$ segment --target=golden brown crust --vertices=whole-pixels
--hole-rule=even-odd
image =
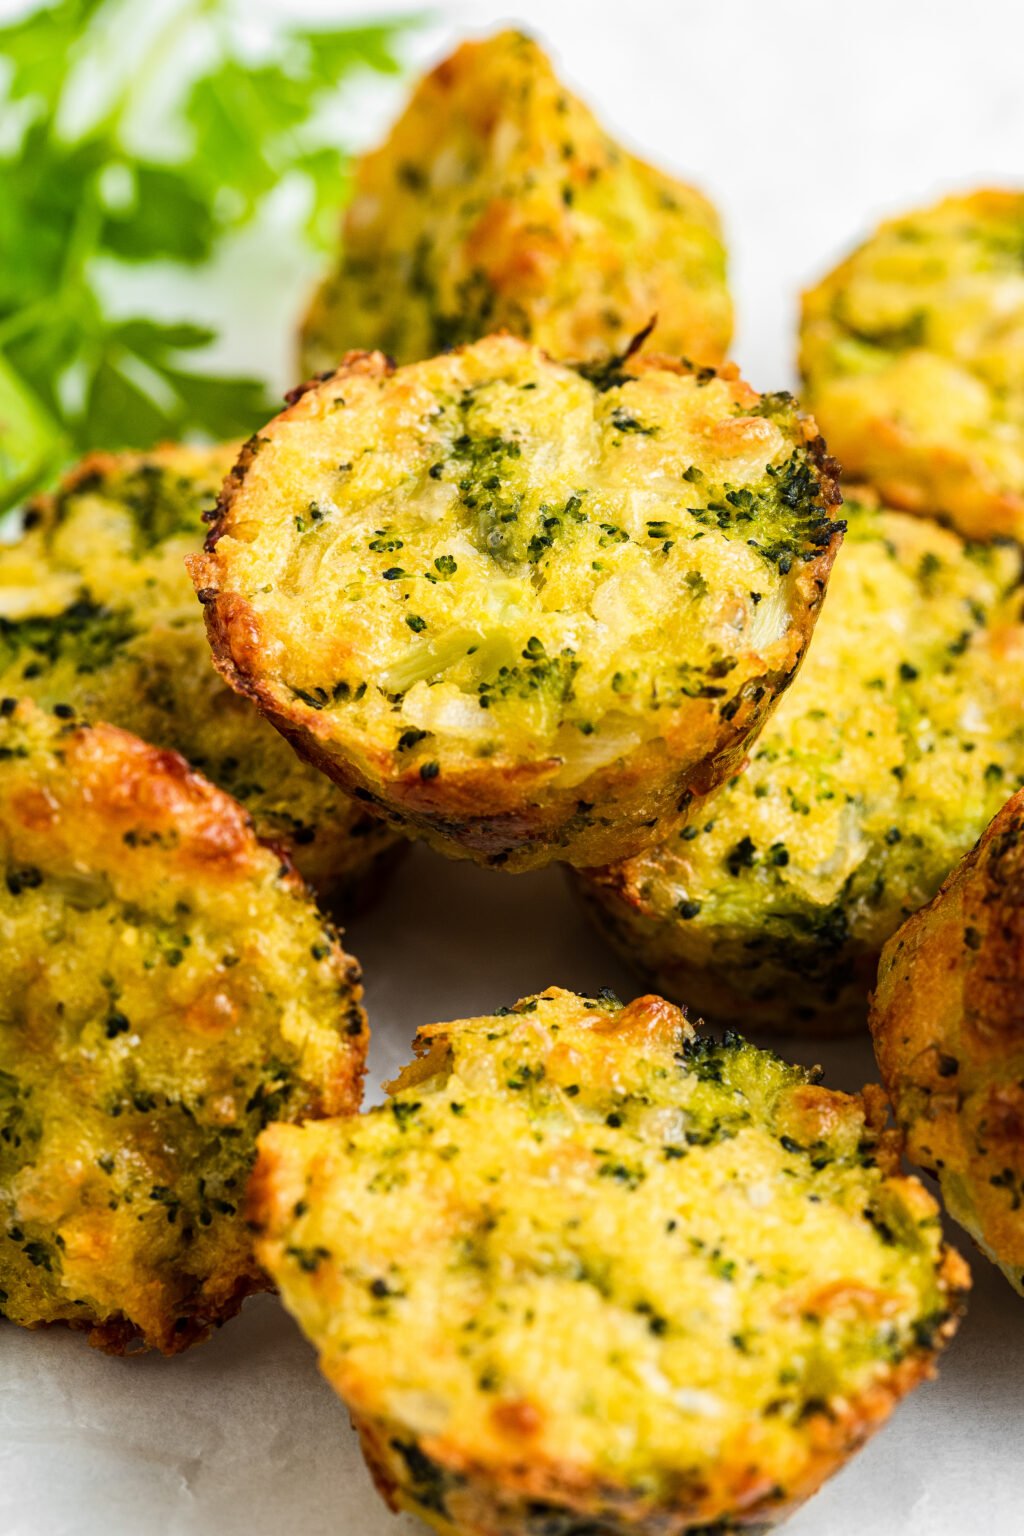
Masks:
[[[298,1131],[274,1126],[263,1136],[248,1199],[260,1255],[320,1353],[322,1369],[347,1404],[378,1488],[392,1508],[409,1509],[446,1536],[542,1536],[587,1530],[606,1536],[682,1536],[689,1531],[766,1528],[809,1496],[884,1421],[903,1395],[932,1373],[935,1352],[953,1333],[969,1274],[961,1258],[942,1246],[935,1203],[916,1180],[899,1176],[899,1139],[887,1129],[881,1089],[842,1095],[733,1035],[719,1044],[695,1033],[677,1008],[654,996],[623,1005],[550,990],[498,1014],[419,1030],[413,1062],[388,1089],[392,1101],[364,1116]],[[812,1385],[793,1386],[810,1356]]]
[[[785,989],[786,978],[779,976],[779,989],[752,997],[743,984],[730,984],[728,962],[712,974],[699,960],[662,952],[657,960],[648,957],[636,941],[635,922],[646,926],[650,916],[649,902],[640,893],[626,861],[622,864],[571,873],[571,888],[597,930],[648,985],[673,998],[691,997],[695,1010],[731,1027],[744,1019],[752,1035],[797,1035],[807,1038],[833,1039],[863,1033],[867,998],[878,971],[875,954],[851,954],[843,958],[841,981],[830,979],[823,987],[815,982],[795,982],[788,995]]]
[[[123,725],[162,747],[179,750],[253,816],[260,837],[281,843],[328,908],[337,914],[365,901],[406,847],[385,826],[295,757],[256,712],[225,688],[210,665],[203,618],[184,568],[184,556],[200,544],[204,507],[211,505],[238,455],[238,446],[199,448],[169,444],[144,453],[91,453],[27,510],[23,537],[0,548],[0,697],[29,695],[46,708],[69,703],[85,718]]]
[[[748,766],[662,844],[625,862],[580,873],[574,882],[590,918],[646,983],[692,1005],[715,1024],[826,1036],[863,1030],[882,945],[912,911],[929,899],[1024,775],[1024,726],[1018,706],[1024,678],[1024,626],[1020,623],[1021,555],[1016,547],[970,545],[938,524],[873,506],[860,489],[846,490],[847,533],[802,670],[752,749]]]
[[[655,918],[648,892],[641,888],[640,872],[631,860],[570,873],[570,886],[596,930],[647,985],[673,998],[690,998],[695,1011],[713,1022],[733,1026],[741,1023],[753,1034],[789,1034],[825,1039],[863,1033],[867,995],[878,971],[875,953],[843,956],[841,980],[829,977],[824,985],[780,972],[774,983],[755,996],[723,948],[711,968],[703,958],[674,949],[671,933],[651,946],[652,920],[659,927],[665,917]],[[696,824],[701,817],[696,807],[689,824]],[[711,818],[713,801],[703,808]],[[742,772],[746,765],[742,761],[735,771]]]
[[[847,472],[871,481],[891,505],[912,512],[943,516],[970,538],[1019,537],[1024,533],[1024,311],[1019,292],[1019,253],[1024,231],[1024,193],[989,189],[952,197],[884,222],[863,244],[803,297],[800,358],[807,400]]]
[[[26,1327],[60,1323],[88,1332],[92,1344],[119,1355],[154,1348],[171,1355],[206,1337],[267,1281],[253,1257],[240,1201],[259,1131],[270,1117],[296,1121],[353,1110],[360,1102],[367,1041],[359,972],[282,851],[259,843],[243,810],[172,752],[152,747],[117,728],[46,715],[27,702],[11,710],[6,701],[0,716],[0,918],[5,940],[5,972],[0,1005],[0,1313]]]
[[[807,1431],[811,1452],[798,1479],[783,1492],[766,1477],[739,1463],[703,1480],[702,1487],[680,1497],[671,1509],[614,1487],[597,1485],[574,1465],[539,1463],[528,1439],[498,1472],[493,1465],[475,1463],[436,1436],[423,1439],[422,1454],[458,1482],[445,1498],[449,1517],[425,1508],[421,1498],[409,1497],[408,1446],[402,1425],[350,1409],[352,1422],[378,1492],[393,1511],[409,1510],[445,1536],[523,1536],[523,1532],[559,1531],[558,1518],[599,1523],[600,1536],[688,1536],[712,1529],[764,1532],[788,1518],[855,1454],[882,1425],[906,1396],[937,1373],[932,1352],[921,1351],[896,1365],[887,1379],[835,1409],[808,1418]],[[940,1278],[951,1293],[966,1289],[970,1274],[960,1255],[947,1249]],[[935,1336],[936,1345],[943,1348],[956,1331],[958,1316],[947,1320]],[[719,1526],[723,1510],[730,1511],[727,1525]]]
[[[421,80],[383,145],[357,161],[338,262],[316,292],[301,331],[302,371],[311,374],[332,366],[351,347],[376,347],[406,363],[503,328],[537,343],[557,357],[588,358],[621,351],[652,319],[658,348],[715,365],[728,349],[732,319],[721,230],[715,209],[697,190],[645,163],[608,137],[586,107],[565,88],[537,43],[515,31],[462,45]]]
[[[1024,790],[1011,799],[928,905],[909,919],[884,948],[870,1019],[879,1066],[907,1141],[908,1156],[938,1177],[948,1208],[1020,1291],[1024,1292],[1024,912]]]
[[[728,367],[717,375],[653,353],[620,361],[614,380],[596,385],[509,337],[493,337],[440,359],[398,370],[380,354],[350,353],[336,373],[296,390],[291,405],[246,447],[222,494],[204,556],[189,561],[218,669],[234,689],[255,701],[292,745],[351,794],[444,851],[517,870],[558,858],[586,866],[646,847],[680,818],[690,801],[737,772],[772,703],[793,677],[813,628],[842,531],[829,517],[839,498],[835,472],[813,423],[796,417],[789,399],[759,396]],[[389,583],[387,596],[421,609],[432,595],[418,572],[387,564],[399,548],[405,561],[422,560],[437,594],[434,566],[452,558],[418,526],[415,554],[402,518],[417,519],[424,496],[454,494],[445,463],[509,450],[503,467],[470,496],[464,475],[457,483],[467,510],[495,491],[518,510],[538,493],[529,480],[534,466],[514,438],[538,427],[512,389],[539,386],[571,395],[576,408],[606,413],[617,398],[666,413],[663,426],[648,426],[615,404],[610,420],[623,422],[612,472],[634,476],[639,494],[660,477],[657,508],[681,514],[676,485],[689,496],[687,456],[705,454],[706,470],[691,470],[710,506],[697,504],[687,553],[713,549],[708,526],[736,531],[713,547],[728,562],[760,544],[771,569],[733,575],[721,567],[716,623],[735,601],[738,614],[760,576],[786,612],[776,631],[757,641],[753,610],[729,632],[736,653],[725,656],[716,632],[701,663],[681,663],[672,682],[652,687],[653,704],[628,698],[628,669],[603,680],[605,716],[626,721],[628,744],[585,773],[572,766],[581,741],[607,729],[565,706],[554,726],[516,738],[493,702],[523,670],[524,715],[540,694],[539,673],[564,661],[577,689],[590,664],[587,635],[603,628],[582,605],[580,639],[558,651],[535,637],[553,614],[538,609],[515,623],[537,626],[532,637],[501,634],[506,620],[478,620],[487,592],[515,586],[520,607],[537,603],[536,588],[592,561],[550,547],[562,533],[530,539],[528,554],[490,556],[504,523],[553,511],[510,511],[487,537],[478,586],[440,625],[442,648],[461,625],[483,623],[484,638],[464,654],[487,653],[495,633],[510,663],[462,683],[459,707],[477,716],[474,723],[409,730],[407,688],[389,694],[387,682],[421,646],[402,630],[382,668],[378,653],[394,604],[371,626],[365,609],[373,582]],[[566,503],[586,536],[648,560],[650,549],[614,525],[617,503],[596,501],[599,529],[579,509],[595,471],[589,437],[585,457],[574,439],[559,477],[582,488]],[[313,574],[286,600],[277,598],[271,570],[288,586],[291,549],[309,502],[324,529],[331,579]],[[444,438],[452,400],[507,386],[485,436]],[[358,473],[363,435],[372,424],[379,482],[396,488],[365,511],[367,493],[324,478],[344,451],[344,474]],[[368,548],[385,550],[378,563],[356,551],[352,530],[373,513],[382,526]],[[665,566],[646,580],[707,593],[705,577]],[[775,454],[761,496],[739,487],[746,466]],[[776,505],[780,476],[801,475],[790,501]],[[303,483],[293,446],[305,440],[313,469]],[[383,696],[397,702],[363,722],[355,708],[364,713]],[[473,745],[479,722],[495,727],[486,748]],[[554,617],[564,630],[573,612],[570,598]],[[300,527],[294,559],[301,559],[309,529]],[[444,515],[473,523],[457,502]],[[563,426],[556,418],[547,428],[555,448]],[[777,519],[771,537],[758,526],[760,517]],[[316,618],[303,630],[304,605],[316,606]],[[352,538],[352,548],[337,556],[338,541]],[[409,625],[434,629],[414,612]],[[429,686],[447,677],[439,664]],[[284,517],[284,501],[303,510]],[[661,560],[675,542],[664,537]]]

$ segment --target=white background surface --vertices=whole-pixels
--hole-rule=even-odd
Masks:
[[[521,0],[514,12],[485,2],[448,6],[410,50],[417,59],[434,57],[459,35],[510,17],[531,25],[558,55],[563,71],[623,137],[667,166],[691,175],[712,194],[727,219],[739,313],[736,355],[756,386],[789,384],[796,294],[874,219],[952,187],[1024,180],[1024,11],[1013,3],[801,3],[794,1]],[[389,1515],[370,1489],[342,1406],[318,1376],[312,1353],[274,1300],[261,1297],[210,1343],[179,1359],[107,1360],[74,1336],[0,1328],[0,1534],[10,1536],[410,1536],[424,1527]],[[349,945],[365,967],[375,1083],[405,1059],[418,1024],[485,1010],[552,983],[592,990],[608,984],[628,998],[636,987],[586,931],[555,870],[519,878],[488,874],[416,851],[381,906],[349,926]],[[1024,1376],[1024,1305],[995,1272],[978,1262],[972,1306],[937,1382],[923,1387],[854,1462],[785,1527],[787,1536],[1013,1536],[1024,1531],[1021,1381]],[[225,279],[214,305],[227,307],[230,359],[276,368],[282,387],[291,382],[286,320],[299,309],[307,278],[265,230]],[[783,1053],[823,1059],[831,1083],[855,1088],[873,1073],[866,1040],[821,1050],[782,1043]],[[369,92],[353,116],[353,142],[367,142],[381,130],[397,100],[392,88]],[[254,326],[251,300],[270,276],[283,313]],[[322,0],[301,10],[334,16],[397,8]]]

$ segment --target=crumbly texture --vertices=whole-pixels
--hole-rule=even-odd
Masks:
[[[818,434],[787,395],[759,396],[730,369],[717,374],[646,354],[588,370],[554,363],[535,347],[503,335],[396,372],[380,354],[352,354],[335,375],[307,389],[247,447],[223,494],[205,558],[191,562],[218,664],[233,686],[251,695],[301,751],[353,792],[444,851],[515,869],[552,860],[593,863],[624,856],[664,835],[692,798],[733,772],[804,653],[843,528],[832,516],[839,495]]]
[[[0,696],[30,696],[47,708],[68,703],[84,717],[129,728],[155,745],[176,750],[250,811],[259,835],[281,844],[328,904],[337,909],[352,905],[404,846],[380,821],[300,760],[249,704],[228,689],[211,665],[202,614],[184,566],[185,555],[201,546],[203,509],[211,509],[238,448],[196,449],[170,447],[145,454],[91,455],[67,477],[56,493],[31,506],[22,538],[0,548]]]
[[[864,1027],[879,951],[906,916],[930,898],[1009,793],[1024,782],[1024,725],[1019,708],[1024,681],[1024,628],[1020,621],[1020,556],[1016,548],[964,544],[957,535],[928,521],[875,507],[847,492],[848,532],[831,577],[826,601],[802,670],[752,751],[750,765],[660,847],[615,867],[586,873],[579,886],[598,925],[626,960],[671,997],[688,999],[714,1021],[829,1034]]]
[[[653,996],[623,1005],[554,989],[488,1016],[419,1030],[416,1062],[390,1088],[390,1102],[360,1117],[296,1129],[274,1125],[263,1135],[249,1196],[258,1254],[320,1354],[322,1368],[349,1408],[382,1493],[449,1536],[549,1536],[553,1533],[665,1535],[757,1525],[793,1507],[840,1464],[930,1367],[936,1348],[951,1332],[967,1267],[942,1245],[937,1206],[917,1181],[897,1176],[898,1149],[880,1128],[881,1090],[848,1097],[732,1034],[720,1043],[694,1032],[679,1009]]]
[[[1024,192],[978,191],[888,221],[804,298],[800,358],[806,385],[804,396],[846,472],[871,480],[894,506],[944,516],[969,537],[1024,536]]]
[[[84,727],[24,704],[0,710],[0,928],[4,957],[0,987],[0,1315],[27,1326],[59,1322],[89,1331],[91,1343],[117,1354],[150,1347],[171,1354],[202,1338],[266,1283],[252,1253],[241,1202],[260,1130],[268,1123],[357,1109],[367,1041],[358,969],[290,866],[256,839],[242,810],[173,755],[109,726]]]
[[[523,34],[508,30],[483,41],[465,43],[422,81],[384,144],[357,164],[338,265],[319,289],[303,325],[301,355],[307,376],[333,367],[350,348],[380,349],[402,362],[418,360],[502,328],[536,342],[556,357],[586,359],[620,351],[653,319],[656,348],[711,365],[724,359],[733,329],[724,244],[716,211],[701,193],[639,160],[607,136],[588,109],[561,84],[541,48]]]
[[[870,1020],[877,1058],[898,1122],[906,1136],[908,1155],[938,1179],[946,1208],[1024,1295],[1024,793],[1017,793],[997,815],[973,851],[964,858],[929,905],[912,916],[884,948]]]

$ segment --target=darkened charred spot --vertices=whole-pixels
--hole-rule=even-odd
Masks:
[[[525,1509],[526,1529],[525,1536],[615,1536],[622,1527],[586,1519],[582,1520],[577,1516],[548,1502],[530,1500]]]
[[[422,1507],[447,1516],[446,1494],[457,1480],[431,1458],[413,1441],[404,1441],[396,1438],[390,1441],[392,1449],[396,1451],[405,1463],[412,1486],[410,1490],[413,1497]]]
[[[293,406],[308,393],[316,389],[321,384],[334,377],[337,370],[331,369],[326,369],[297,385],[283,395],[283,399],[288,406]]]

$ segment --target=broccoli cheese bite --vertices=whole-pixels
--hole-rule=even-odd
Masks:
[[[806,384],[805,397],[847,473],[868,478],[894,506],[946,517],[968,537],[1024,536],[1024,283],[1020,257],[1024,244],[1024,192],[979,191],[888,221],[804,298],[800,358]]]
[[[333,368],[350,348],[380,349],[402,362],[415,361],[502,328],[535,342],[555,356],[582,359],[617,353],[654,318],[657,349],[715,365],[726,355],[733,323],[718,214],[701,193],[637,159],[608,137],[589,110],[560,83],[543,51],[530,38],[509,30],[482,41],[465,43],[421,82],[385,144],[356,164],[353,197],[346,210],[340,260],[317,293],[302,328],[301,357],[306,375]]]
[[[1019,617],[1021,560],[1015,547],[969,544],[934,523],[853,500],[847,493],[848,533],[831,577],[828,595],[801,673],[754,747],[749,766],[661,846],[618,865],[586,873],[578,886],[600,929],[625,959],[670,996],[687,998],[715,1021],[830,1034],[863,1027],[881,946],[908,913],[925,903],[1010,792],[1024,780],[1024,630]]]
[[[335,374],[306,390],[248,446],[223,493],[205,557],[191,562],[218,664],[231,685],[252,697],[304,755],[398,824],[448,852],[515,869],[559,859],[588,864],[625,855],[664,833],[692,798],[732,771],[796,668],[810,634],[843,526],[830,516],[839,494],[819,436],[787,395],[759,396],[730,369],[718,374],[647,355],[588,370],[554,363],[535,347],[505,335],[397,371],[379,354],[352,354]]]
[[[1024,1295],[1024,864],[1024,792],[1009,801],[928,906],[912,916],[884,947],[870,1021],[877,1058],[899,1125],[905,1133],[908,1155],[937,1178],[948,1210]]]
[[[290,866],[257,839],[239,806],[190,770],[184,760],[105,724],[90,728],[7,699],[0,706],[0,927],[4,956],[0,994],[0,1315],[27,1326],[59,1322],[90,1331],[90,1342],[115,1354],[149,1346],[173,1354],[205,1336],[266,1283],[253,1258],[241,1203],[259,1132],[268,1122],[353,1111],[359,1103],[367,1039],[358,969]]]
[[[422,1059],[399,1076],[387,1104],[357,1118],[264,1132],[248,1199],[258,1252],[350,1411],[381,1493],[449,1536],[548,1536],[551,1532],[659,1536],[765,1526],[812,1493],[931,1368],[934,1353],[953,1331],[967,1266],[942,1245],[936,1204],[915,1179],[899,1177],[893,1135],[880,1132],[881,1090],[853,1097],[818,1086],[816,1076],[730,1035],[721,1044],[695,1033],[681,1011],[653,996],[623,1005],[553,989],[489,1016],[420,1029],[414,1048]]]
[[[27,514],[25,535],[13,545],[0,545],[0,695],[31,696],[48,708],[67,702],[85,716],[129,728],[156,745],[181,751],[191,763],[242,803],[255,820],[258,833],[283,845],[325,900],[337,908],[350,904],[397,854],[401,844],[383,825],[298,759],[251,707],[226,688],[212,667],[201,614],[184,565],[185,555],[200,543],[203,507],[211,507],[238,450],[171,447],[145,454],[91,455],[66,478],[55,495],[38,499]]]

